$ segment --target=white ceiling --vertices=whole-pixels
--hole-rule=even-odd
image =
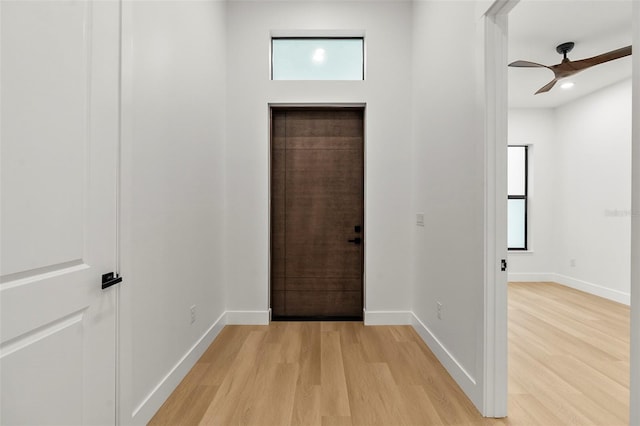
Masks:
[[[521,0],[509,15],[509,63],[516,60],[526,60],[547,65],[555,65],[561,61],[563,57],[554,50],[559,43],[574,41],[576,46],[568,56],[572,60],[579,60],[630,45],[632,37],[631,0]],[[534,95],[537,90],[553,79],[553,72],[545,68],[509,68],[509,107],[554,108],[622,80],[631,76],[632,69],[630,56],[596,66],[566,79],[575,82],[573,89],[563,90],[557,84],[550,92]]]

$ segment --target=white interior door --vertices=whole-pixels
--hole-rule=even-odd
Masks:
[[[116,201],[118,130],[119,4],[115,1],[46,1],[1,0],[0,5],[1,33],[1,71],[0,302],[0,425],[111,424],[115,423],[116,299],[117,286],[102,291],[101,275],[116,268]]]

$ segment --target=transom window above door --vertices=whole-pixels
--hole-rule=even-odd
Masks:
[[[273,37],[271,45],[271,80],[364,80],[364,39],[360,37],[339,38],[333,37]]]

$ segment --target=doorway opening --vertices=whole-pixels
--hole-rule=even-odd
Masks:
[[[363,320],[364,207],[364,107],[271,107],[271,134],[270,285],[270,303],[273,320]]]
[[[629,424],[629,321],[630,218],[610,214],[629,210],[631,202],[631,57],[622,56],[561,80],[555,86],[549,83],[555,74],[547,69],[508,67],[508,142],[512,151],[514,145],[526,145],[529,155],[521,162],[510,154],[508,163],[509,213],[509,238],[518,228],[518,215],[526,215],[528,228],[523,245],[510,246],[508,298],[510,418],[523,419],[536,403],[551,408],[560,401],[564,409],[545,414],[545,422],[551,424]],[[605,54],[632,44],[631,2],[541,3],[523,0],[509,14],[508,39],[508,63],[531,61],[552,66],[563,61],[564,49],[576,45],[567,57],[573,64],[587,57],[606,58]],[[518,171],[525,174],[527,209],[519,212],[510,195],[521,181]],[[563,17],[568,11],[580,15],[569,29]],[[540,15],[547,16],[544,30],[535,28]]]
[[[486,103],[489,113],[487,123],[487,144],[489,179],[489,194],[487,200],[491,202],[489,214],[489,220],[495,220],[498,229],[504,226],[506,217],[502,192],[506,187],[506,163],[507,127],[507,80],[505,63],[507,63],[507,16],[519,0],[508,0],[504,2],[496,1],[487,14],[486,29],[486,50],[488,85]],[[491,415],[506,415],[506,343],[506,329],[492,319],[504,319],[506,324],[506,310],[507,306],[506,285],[502,286],[502,276],[495,280],[493,274],[488,274],[486,307],[489,320],[485,325],[488,361],[485,365],[485,377],[487,377],[485,411]],[[491,252],[503,254],[502,242],[504,235],[492,232],[499,244],[489,248]],[[575,268],[575,261],[568,260],[567,266]],[[622,373],[621,380],[628,378],[628,370],[626,375]],[[509,261],[510,270],[517,264]],[[573,378],[584,377],[579,374],[573,374]],[[512,402],[509,407],[517,406],[517,402]],[[540,160],[539,151],[536,151],[537,160]],[[541,304],[541,308],[549,310],[547,306]],[[490,237],[490,244],[495,241]],[[631,287],[635,286],[632,279]],[[496,211],[490,211],[494,206]],[[491,225],[486,228],[492,230]]]

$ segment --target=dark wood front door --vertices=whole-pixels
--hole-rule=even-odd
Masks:
[[[271,301],[273,318],[346,318],[361,319],[363,314],[363,266],[364,236],[363,221],[364,201],[363,174],[364,110],[360,108],[322,109],[274,109],[272,113],[271,172]]]

